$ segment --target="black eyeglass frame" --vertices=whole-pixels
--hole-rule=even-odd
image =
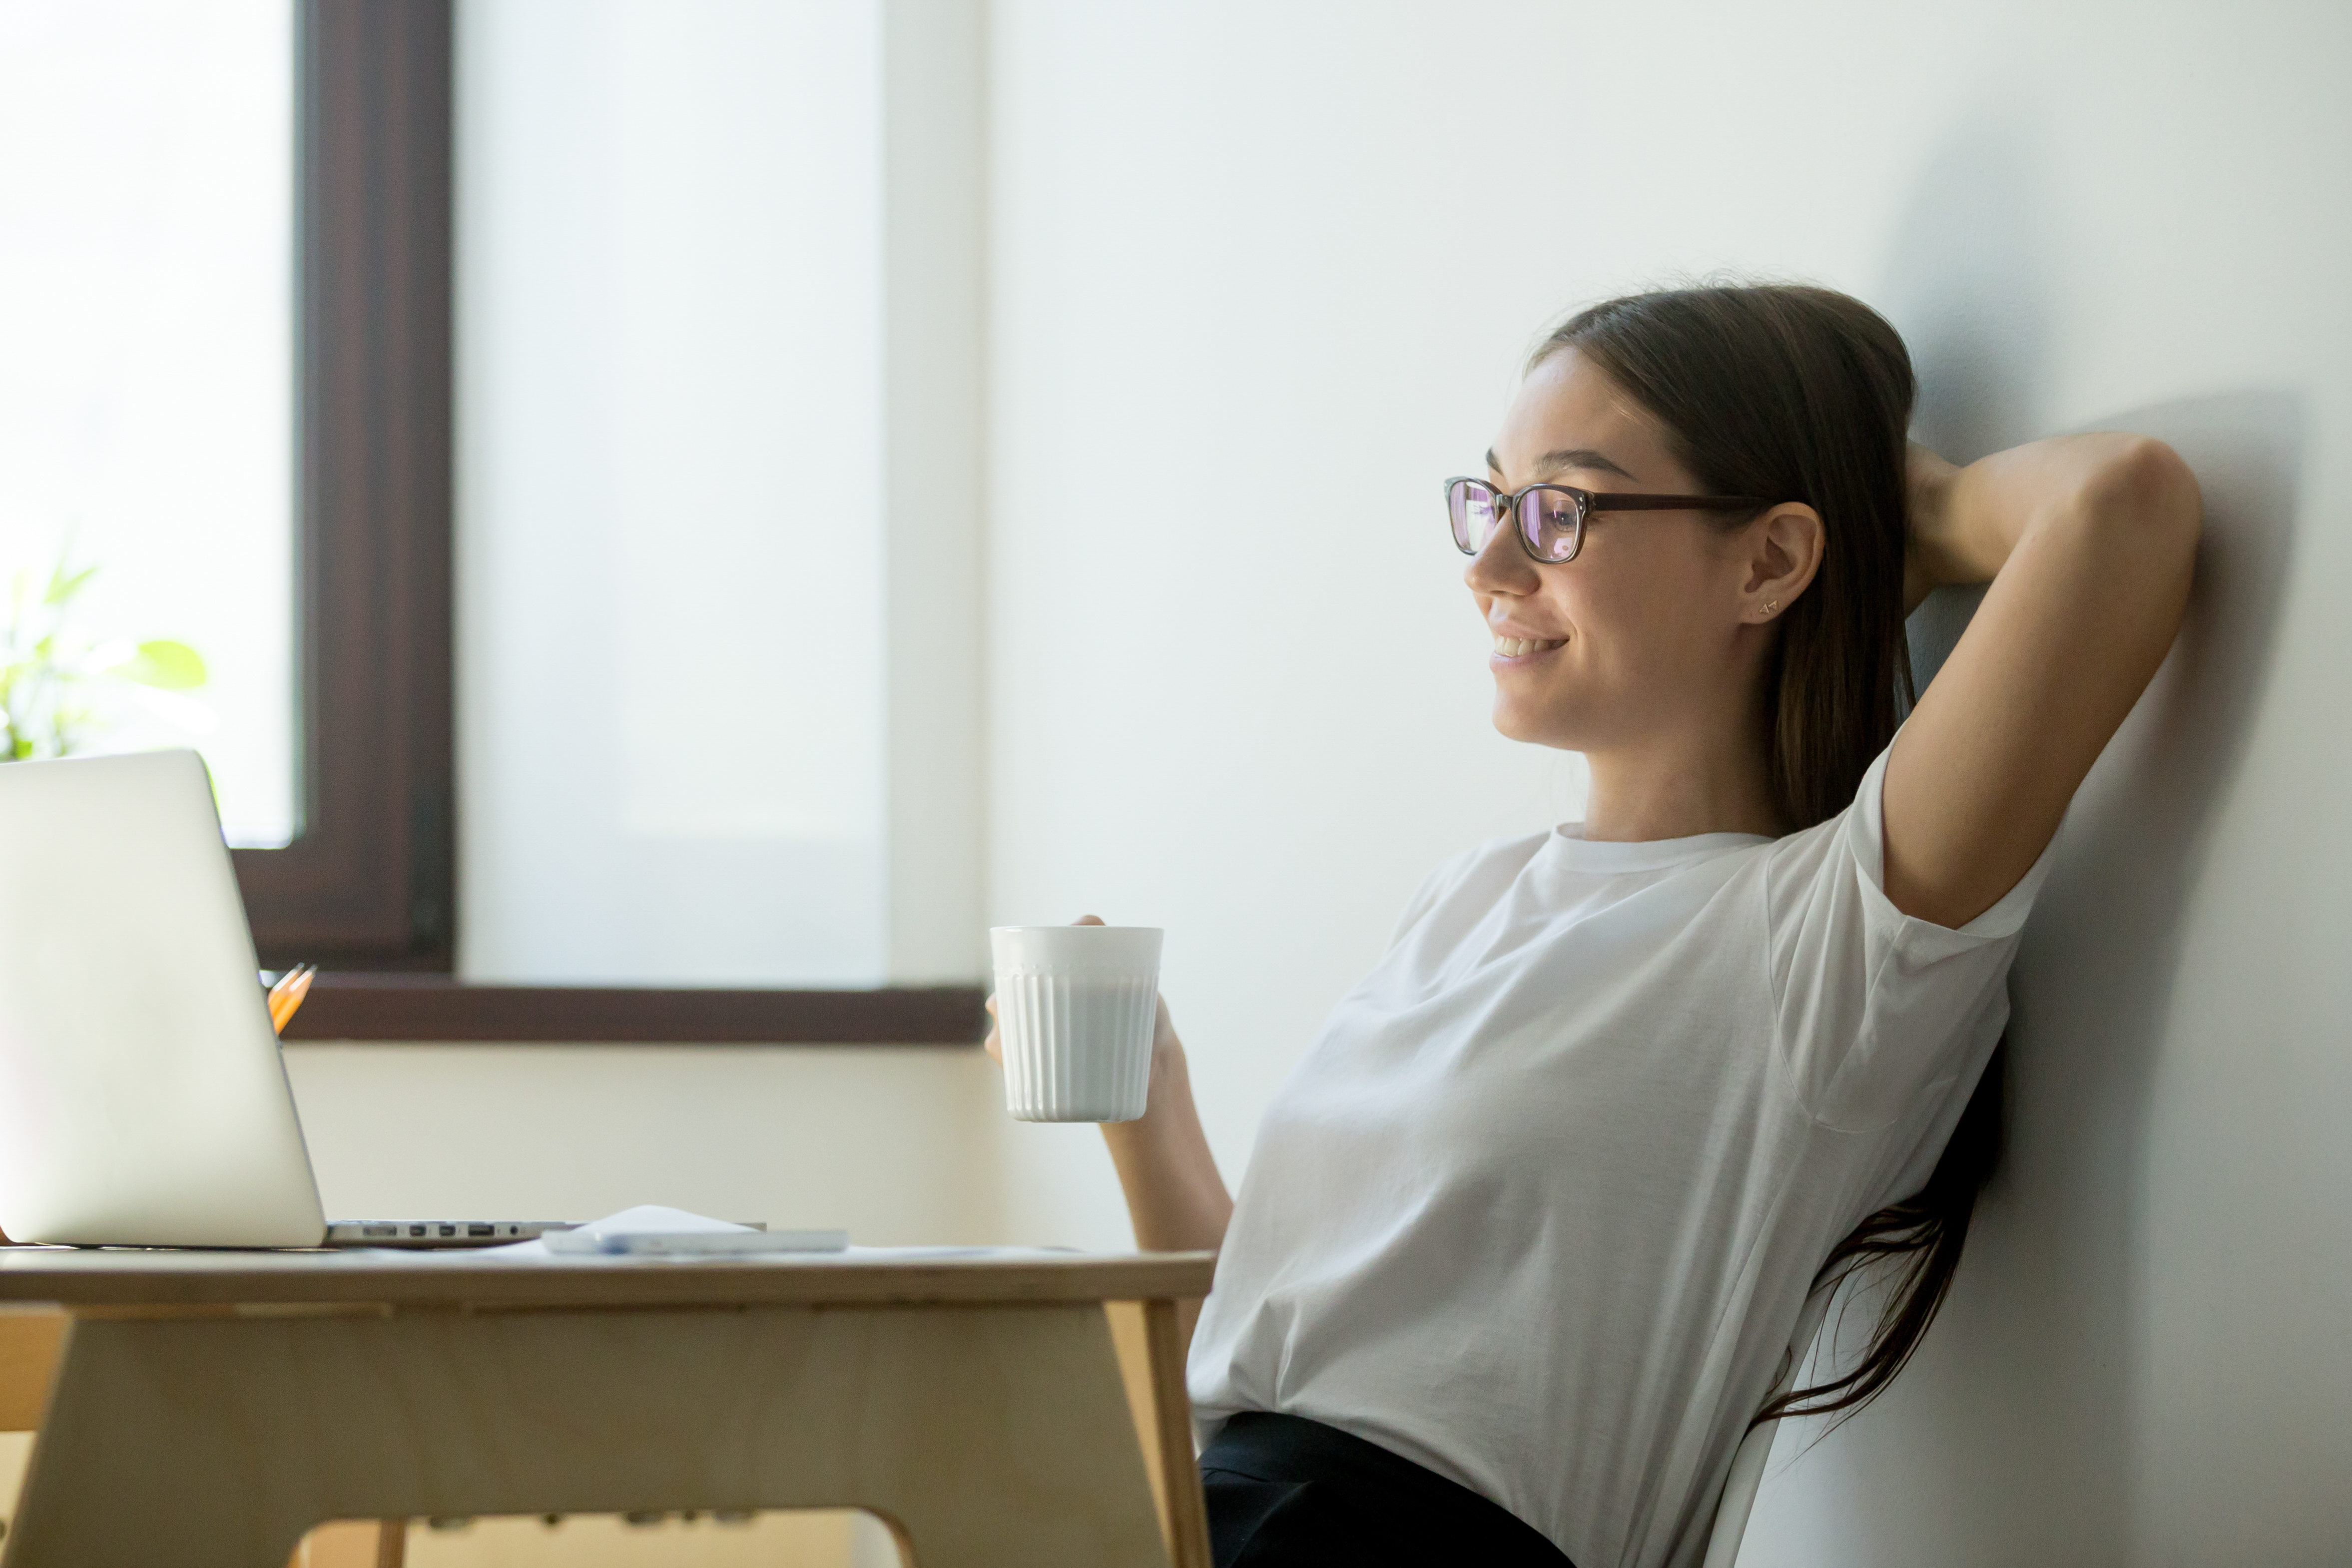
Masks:
[[[1775,503],[1760,497],[1721,496],[1685,496],[1637,493],[1597,493],[1572,486],[1551,484],[1532,485],[1514,493],[1501,491],[1487,482],[1469,476],[1448,478],[1444,485],[1450,531],[1461,553],[1475,557],[1486,541],[1469,542],[1466,507],[1456,510],[1456,486],[1474,486],[1490,497],[1499,517],[1507,514],[1525,553],[1538,564],[1564,564],[1576,559],[1581,549],[1587,520],[1596,512],[1686,510],[1738,511],[1760,510]],[[1573,507],[1574,525],[1567,533],[1569,546],[1565,555],[1545,555],[1538,549],[1537,535],[1548,530],[1557,535],[1562,531],[1523,504],[1546,493],[1568,497]]]

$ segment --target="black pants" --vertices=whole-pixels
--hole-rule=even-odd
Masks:
[[[1569,1559],[1533,1528],[1479,1494],[1364,1439],[1303,1417],[1245,1412],[1231,1418],[1200,1458],[1215,1568],[1424,1568],[1433,1563],[1456,1562],[1489,1568],[1572,1568]]]

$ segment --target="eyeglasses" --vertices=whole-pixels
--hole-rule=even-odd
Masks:
[[[1570,486],[1538,484],[1511,495],[1475,478],[1458,477],[1446,480],[1445,494],[1454,541],[1465,555],[1475,556],[1485,548],[1502,517],[1516,514],[1517,532],[1527,554],[1538,563],[1554,564],[1573,560],[1580,550],[1587,519],[1596,511],[1683,510],[1741,511],[1759,509],[1772,504],[1763,498],[1723,496],[1706,497],[1591,492]]]

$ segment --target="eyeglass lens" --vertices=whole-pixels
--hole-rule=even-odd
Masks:
[[[1531,554],[1540,560],[1557,562],[1573,559],[1580,543],[1581,517],[1575,497],[1563,489],[1538,488],[1518,497],[1515,522]],[[1455,543],[1464,553],[1475,555],[1484,549],[1497,524],[1496,508],[1501,497],[1489,486],[1465,479],[1448,487],[1449,517]]]
[[[1464,553],[1474,555],[1483,549],[1495,527],[1497,497],[1492,489],[1471,480],[1456,480],[1447,487],[1448,514],[1455,544]]]

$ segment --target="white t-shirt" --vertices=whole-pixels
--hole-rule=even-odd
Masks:
[[[1359,1435],[1494,1500],[1555,1542],[1580,1568],[1676,1568],[1699,1562],[1735,1447],[1769,1391],[1813,1277],[1832,1248],[1870,1212],[1916,1193],[1931,1171],[2007,1020],[2006,974],[2049,856],[1981,916],[1956,931],[1902,915],[1882,892],[1881,755],[1839,817],[1778,840],[1729,832],[1650,842],[1588,842],[1575,827],[1483,846],[1443,864],[1413,899],[1378,967],[1340,1002],[1265,1115],[1191,1354],[1188,1382],[1203,1438],[1242,1409],[1295,1413]]]

